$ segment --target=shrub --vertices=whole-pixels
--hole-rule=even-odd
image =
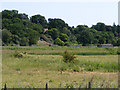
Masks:
[[[74,85],[72,84],[68,84],[68,82],[65,86],[65,88],[69,89],[70,88],[74,88]]]
[[[53,80],[49,80],[49,82],[55,82]]]
[[[106,47],[108,48],[104,48],[111,54],[114,55],[118,53],[117,50],[116,52],[114,48]]]
[[[56,38],[54,42],[54,44],[61,45],[59,46],[64,46],[64,43],[61,39],[57,38]]]
[[[21,69],[20,68],[16,68],[16,71],[20,71]]]
[[[72,62],[76,62],[75,61],[76,56],[72,53],[71,53],[66,50],[62,55],[63,57],[63,61],[66,63],[70,62],[68,63]]]
[[[14,57],[18,58],[22,58],[28,54],[25,52],[20,52],[20,53],[16,51],[15,50]]]

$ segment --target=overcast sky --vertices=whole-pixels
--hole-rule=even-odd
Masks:
[[[60,18],[62,19],[71,26],[84,25],[84,24],[90,26],[97,23],[98,22],[102,22],[108,25],[113,25],[114,21],[117,25],[118,23],[118,0],[50,0],[28,0],[30,1],[20,0],[4,0],[1,2],[1,6],[0,11],[5,10],[5,9],[12,10],[14,9],[19,11],[19,13],[25,13],[29,15],[30,16],[38,14],[42,15],[46,17],[46,19],[51,18]]]

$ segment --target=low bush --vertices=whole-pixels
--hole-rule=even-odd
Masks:
[[[28,54],[25,52],[19,52],[15,51],[14,56],[14,57],[18,58],[22,58]]]
[[[66,50],[62,55],[63,57],[63,61],[66,63],[75,62],[76,56],[72,53],[71,53]]]

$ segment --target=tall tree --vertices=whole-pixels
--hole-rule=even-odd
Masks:
[[[42,16],[38,14],[39,15],[35,15],[30,18],[30,19],[32,23],[37,23],[35,24],[40,23],[45,29],[47,26],[47,22],[44,16]]]
[[[100,31],[106,31],[106,27],[104,23],[98,22],[100,23],[96,23],[98,24],[92,26],[92,28],[97,30]]]
[[[57,18],[53,19],[49,18],[48,21],[48,25],[49,29],[53,28],[57,28],[60,32],[64,27],[68,27],[68,25],[61,19],[55,19]]]
[[[54,28],[53,28],[49,30],[45,33],[51,36],[54,41],[58,36],[59,38],[59,33],[58,29]]]
[[[94,39],[93,33],[88,31],[89,30],[85,30],[83,31],[79,34],[79,35],[77,39],[78,42],[84,44],[82,45],[92,44],[92,40]]]

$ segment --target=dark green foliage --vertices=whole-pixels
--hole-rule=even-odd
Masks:
[[[74,54],[67,51],[66,51],[62,54],[63,58],[63,61],[66,63],[75,62],[76,55],[75,57]]]
[[[78,42],[83,44],[84,45],[88,44],[92,44],[92,40],[94,39],[93,35],[94,34],[88,31],[89,30],[85,30],[83,31],[79,34],[79,35],[77,39]]]
[[[69,40],[69,37],[65,34],[61,33],[59,37],[61,40],[65,42]]]
[[[7,46],[10,42],[10,39],[12,35],[11,32],[7,31],[9,30],[3,29],[2,32],[2,40]]]
[[[16,58],[22,58],[28,55],[27,54],[26,52],[22,52],[14,51],[16,52],[12,55]]]
[[[20,42],[20,45],[23,46],[28,46],[29,44],[29,39],[25,37],[23,37]]]
[[[59,35],[59,33],[58,29],[54,28],[53,28],[49,30],[45,33],[51,36],[54,41]]]
[[[35,15],[30,18],[31,22],[38,24],[39,22],[43,27],[47,27],[47,22],[44,16],[39,15]]]
[[[20,71],[20,68],[16,68],[16,71]]]
[[[49,18],[48,21],[49,21],[48,25],[49,29],[54,28],[56,28],[60,30],[61,31],[64,27],[68,26],[62,19],[58,19],[54,18],[56,19]]]
[[[1,12],[2,16],[2,26],[3,40],[3,45],[9,45],[16,44],[24,46],[35,44],[37,44],[38,39],[46,41],[52,44],[53,43],[61,46],[70,44],[72,45],[77,44],[88,45],[92,44],[96,45],[101,44],[112,44],[115,46],[119,46],[120,44],[120,38],[119,40],[120,34],[120,26],[118,25],[113,24],[113,26],[107,25],[101,22],[99,22],[95,25],[94,25],[90,28],[86,25],[79,25],[76,27],[72,26],[74,27],[67,26],[69,25],[63,20],[58,18],[53,18],[55,19],[50,18],[48,19],[48,23],[44,16],[43,16],[39,14],[29,17],[31,18],[29,19],[27,14],[23,13],[18,13],[18,11],[16,10],[5,10]],[[43,31],[46,29],[48,29],[47,31]]]
[[[14,57],[19,58],[23,58],[24,54],[23,56],[23,53],[21,53],[15,52],[14,55]]]
[[[106,31],[106,27],[104,23],[99,22],[99,23],[96,24],[98,25],[93,25],[92,28],[97,30],[100,31]]]
[[[64,45],[64,43],[61,39],[57,38],[56,38],[54,42],[54,44],[56,44],[62,46]]]

